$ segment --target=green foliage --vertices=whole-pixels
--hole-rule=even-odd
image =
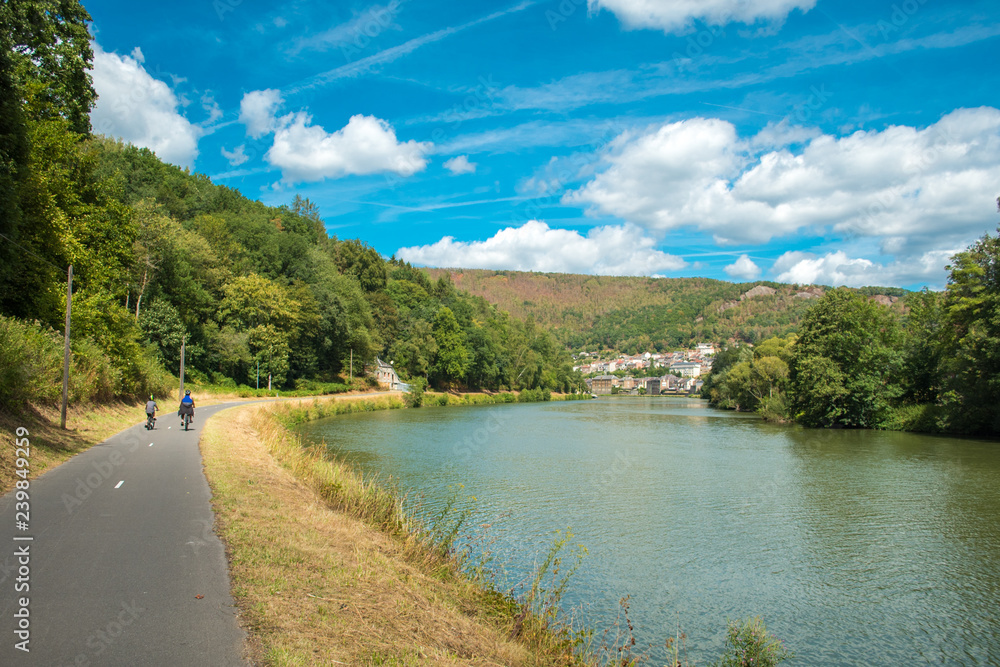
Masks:
[[[885,307],[850,290],[838,289],[829,292],[820,299],[804,318],[792,358],[790,377],[792,403],[791,408],[799,421],[808,426],[834,426],[882,428],[892,405],[902,394],[900,379],[902,367],[901,334],[898,319]]]
[[[404,395],[404,401],[407,407],[414,408],[418,408],[423,405],[424,395],[426,387],[426,378],[418,377],[411,380],[410,384],[411,390]]]
[[[1000,433],[1000,350],[1000,234],[993,236],[986,234],[967,250],[953,256],[943,308],[947,334],[943,334],[943,353],[941,364],[947,378],[943,399],[949,409],[952,429],[964,432],[975,433]]]
[[[470,356],[466,344],[466,336],[459,326],[454,314],[450,308],[444,306],[438,312],[435,318],[433,331],[438,350],[437,360],[433,369],[433,377],[445,386],[449,386],[454,382],[463,379],[470,362]]]
[[[759,616],[742,621],[729,621],[725,650],[716,667],[773,667],[795,656],[786,649],[781,641],[768,632],[764,623]]]
[[[0,316],[0,410],[19,410],[29,402],[54,403],[58,398],[61,385],[63,353],[63,342],[57,333],[38,324],[31,324]]]

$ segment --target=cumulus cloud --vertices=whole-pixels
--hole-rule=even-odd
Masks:
[[[466,155],[460,155],[443,163],[443,166],[456,175],[476,172],[477,163],[471,163]]]
[[[543,222],[532,220],[519,227],[507,227],[485,241],[462,242],[448,236],[433,244],[398,249],[397,255],[406,261],[425,266],[497,269],[613,275],[654,275],[683,268],[687,264],[684,260],[656,249],[654,240],[635,227],[630,225],[598,227],[591,230],[584,236],[575,230],[553,229]]]
[[[280,91],[273,89],[246,92],[241,100],[239,121],[245,125],[247,134],[252,138],[257,139],[276,130],[278,126],[276,114],[283,101]]]
[[[672,0],[668,2],[661,0],[588,0],[588,7],[592,12],[604,9],[611,11],[629,28],[652,28],[674,33],[687,31],[696,19],[712,25],[722,25],[732,22],[751,24],[761,21],[782,22],[795,8],[805,12],[814,6],[816,0]]]
[[[143,66],[144,58],[138,46],[129,55],[122,56],[105,51],[94,42],[93,83],[99,98],[91,114],[91,123],[96,132],[117,137],[132,144],[150,149],[166,162],[191,167],[198,154],[198,141],[204,131],[186,119],[179,111],[180,102],[172,89],[165,83],[153,77]]]
[[[934,288],[941,288],[945,273],[944,268],[949,262],[951,257],[963,248],[932,250],[905,261],[895,261],[884,264],[863,258],[852,258],[842,251],[838,251],[821,255],[796,251],[784,253],[774,264],[772,271],[780,282],[857,287],[869,285],[907,285],[922,284]]]
[[[743,254],[732,264],[724,267],[725,273],[731,277],[747,280],[754,280],[761,274],[761,270],[759,266],[751,260],[747,254]]]
[[[281,169],[285,183],[318,181],[327,178],[338,178],[349,174],[362,175],[390,172],[403,176],[410,176],[425,169],[427,162],[424,156],[433,147],[430,143],[413,141],[399,142],[393,129],[387,122],[373,116],[353,115],[345,127],[330,134],[323,127],[311,124],[311,117],[302,111],[279,119],[274,141],[265,158],[270,164]]]
[[[712,234],[718,243],[760,243],[801,231],[878,239],[883,253],[915,255],[939,247],[960,247],[995,226],[995,188],[1000,179],[1000,109],[985,107],[956,110],[925,129],[893,125],[881,131],[859,131],[843,137],[773,130],[751,138],[740,138],[732,124],[718,119],[698,118],[667,124],[644,133],[620,135],[602,156],[604,170],[578,190],[567,194],[563,201],[589,206],[591,213],[613,215],[634,224],[660,232],[687,226]],[[805,142],[800,146],[773,144],[784,141]]]

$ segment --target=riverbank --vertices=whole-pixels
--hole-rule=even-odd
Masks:
[[[350,400],[340,397],[233,408],[210,420],[202,434],[201,447],[217,518],[216,531],[227,547],[233,592],[248,632],[253,660],[268,665],[330,664],[369,665],[514,665],[579,664],[571,642],[545,631],[512,600],[474,582],[460,572],[457,564],[421,538],[419,529],[402,512],[401,499],[385,487],[364,480],[351,469],[327,459],[320,450],[304,448],[286,425],[342,413],[404,408],[400,395]],[[466,397],[446,396],[465,405]]]
[[[27,429],[31,446],[29,480],[36,477],[119,432],[144,421],[144,403],[119,402],[82,404],[70,405],[67,412],[67,429],[60,428],[60,410],[58,406],[42,404],[31,404],[17,414],[0,412],[0,448],[11,455],[0,456],[0,494],[12,490],[17,479],[14,453],[15,433],[18,428]],[[206,406],[233,400],[248,400],[238,391],[223,387],[202,387],[192,385],[197,405]],[[174,413],[179,400],[179,393],[175,390],[164,397],[157,397],[161,415]],[[365,394],[338,394],[342,399]]]

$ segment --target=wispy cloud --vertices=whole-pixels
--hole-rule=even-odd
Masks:
[[[407,122],[456,122],[522,111],[548,111],[562,113],[597,104],[625,104],[664,96],[700,93],[726,89],[738,89],[790,78],[827,67],[849,65],[918,50],[957,48],[1000,36],[1000,24],[959,27],[955,30],[871,45],[875,25],[858,27],[797,39],[772,48],[771,53],[781,52],[788,55],[779,65],[761,68],[745,66],[759,55],[749,55],[740,57],[701,55],[695,63],[670,61],[645,64],[633,70],[620,69],[579,73],[533,87],[507,86],[495,91],[492,103],[467,112],[451,110]],[[733,72],[734,65],[741,65],[744,72]]]
[[[526,0],[514,6],[457,26],[447,27],[410,40],[372,55],[313,76],[289,88],[287,92],[293,94],[332,83],[338,80],[353,78],[366,74],[385,64],[392,62],[409,54],[428,44],[440,41],[448,37],[468,29],[526,9],[535,4],[535,0]]]

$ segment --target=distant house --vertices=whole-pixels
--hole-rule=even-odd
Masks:
[[[601,375],[593,378],[591,386],[592,393],[600,395],[601,394],[611,394],[615,382],[618,378],[612,375]]]
[[[391,390],[402,390],[402,384],[392,365],[376,357],[376,363],[372,372],[374,376],[379,384],[386,387]]]
[[[659,395],[661,392],[661,382],[659,378],[647,378],[646,383],[646,390],[647,394],[652,395]]]
[[[669,367],[670,372],[679,372],[684,377],[698,377],[701,373],[701,364],[696,362],[674,362]]]

